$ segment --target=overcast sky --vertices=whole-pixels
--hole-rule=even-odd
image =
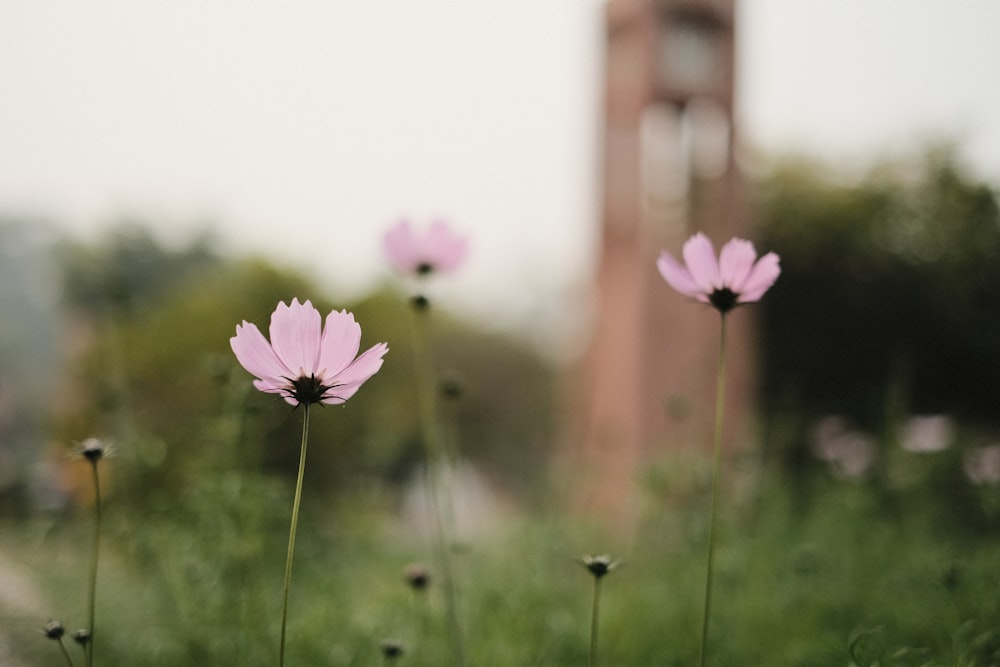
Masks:
[[[597,221],[597,170],[603,3],[593,0],[353,0],[236,1],[0,0],[0,212],[51,216],[75,234],[89,233],[123,214],[149,218],[177,239],[211,221],[228,249],[257,250],[317,273],[333,292],[355,293],[384,278],[379,237],[402,214],[418,222],[444,215],[472,236],[473,256],[452,290],[461,306],[498,320],[565,315],[547,305],[575,290],[591,265]],[[739,5],[739,132],[745,143],[771,151],[800,150],[835,159],[865,160],[887,150],[905,150],[927,134],[957,139],[977,173],[1000,184],[1000,89],[994,81],[1000,60],[1000,3],[989,0],[743,0]]]

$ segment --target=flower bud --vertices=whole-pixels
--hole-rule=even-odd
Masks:
[[[430,305],[430,300],[425,295],[417,294],[410,298],[411,304],[416,311],[425,311],[429,309]]]
[[[381,642],[380,646],[383,656],[388,660],[397,658],[403,655],[404,649],[402,642],[394,639],[386,639]]]
[[[65,629],[62,623],[57,620],[51,620],[44,627],[44,634],[49,638],[55,640],[61,640],[61,639],[65,633]]]
[[[462,382],[456,376],[450,376],[442,379],[440,385],[440,391],[443,398],[450,401],[456,401],[461,398],[464,392],[464,387]]]
[[[596,578],[600,578],[621,566],[623,563],[613,560],[609,555],[599,555],[595,556],[589,555],[585,555],[579,562]]]
[[[91,437],[84,440],[80,445],[80,452],[83,457],[90,461],[95,463],[106,455],[107,445],[101,440],[95,437]]]
[[[415,563],[408,566],[405,571],[405,578],[408,584],[415,590],[423,590],[429,585],[431,576],[429,571],[423,564]]]

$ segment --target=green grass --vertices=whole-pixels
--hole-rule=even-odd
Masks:
[[[760,476],[738,502],[730,493],[723,498],[709,648],[710,665],[980,667],[1000,664],[1000,542],[993,526],[928,508],[944,491],[930,487],[913,491],[923,502],[887,502],[885,491],[872,484],[816,483],[807,503],[795,498],[779,480]],[[455,549],[462,621],[470,664],[480,667],[587,665],[592,578],[574,559],[588,553],[609,553],[628,562],[603,580],[600,664],[619,667],[692,665],[697,657],[706,515],[704,492],[696,484],[680,498],[649,492],[646,513],[630,536],[593,529],[593,517],[524,515],[508,517],[491,535]],[[231,472],[208,475],[147,516],[133,516],[110,500],[99,583],[97,665],[271,665],[276,664],[281,583],[290,493],[285,483]],[[420,593],[409,588],[402,575],[409,562],[430,560],[430,543],[391,517],[392,496],[377,486],[359,486],[348,501],[306,497],[291,592],[288,665],[383,665],[378,642],[389,637],[403,641],[407,651],[394,665],[448,665],[445,607],[439,586]],[[54,616],[72,629],[84,624],[88,522],[83,515],[73,519],[34,523],[4,530],[3,555],[31,572]],[[35,631],[49,619],[3,608],[0,623],[16,654],[28,665],[60,665],[57,647]]]

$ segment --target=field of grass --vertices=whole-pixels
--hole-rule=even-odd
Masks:
[[[804,494],[774,474],[743,475],[736,495],[736,473],[728,471],[720,516],[708,660],[711,665],[981,667],[1000,664],[1000,537],[985,505],[970,508],[946,501],[952,491],[926,484],[899,494],[873,483],[815,479]],[[697,664],[708,498],[697,483],[680,499],[651,483],[642,517],[627,531],[601,529],[602,522],[564,512],[510,513],[486,534],[453,547],[462,633],[469,666],[588,665],[592,577],[575,559],[604,552],[626,563],[603,579],[598,665],[627,667]],[[276,665],[281,587],[290,493],[286,483],[232,471],[218,471],[195,481],[183,492],[138,515],[116,498],[107,507],[98,595],[95,665]],[[414,561],[434,565],[428,540],[395,519],[393,496],[377,485],[361,485],[336,499],[306,496],[291,593],[287,665],[388,665],[379,646],[385,639],[399,640],[405,651],[392,665],[449,665],[444,601],[436,578],[425,591],[409,588],[403,572]],[[69,630],[85,625],[87,567],[91,525],[87,512],[4,527],[1,556],[31,578],[50,616],[19,608],[0,608],[0,633],[23,666],[65,665],[56,645],[37,631],[51,618],[61,619]],[[70,640],[68,648],[76,664],[83,665],[82,655]]]

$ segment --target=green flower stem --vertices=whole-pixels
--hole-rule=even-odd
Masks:
[[[289,591],[294,553],[297,525],[301,500],[308,440],[310,405],[306,403],[302,405],[304,409],[303,428],[298,474],[296,485],[289,536],[284,581],[282,614],[280,636],[279,661],[279,667],[283,667],[285,654],[288,603]]]
[[[448,462],[437,419],[435,375],[425,333],[425,329],[429,306],[425,301],[414,300],[413,305],[413,348],[423,441],[427,454],[426,484],[432,510],[435,536],[435,547],[442,574],[442,584],[446,599],[446,607],[454,664],[465,667],[464,649],[457,605],[458,593],[453,573],[443,512],[438,492],[438,475],[442,474]]]
[[[95,632],[96,600],[96,587],[99,557],[100,538],[102,519],[101,497],[98,470],[98,459],[91,460],[95,497],[95,519],[88,593],[89,608],[88,613],[88,624],[89,640],[84,649],[85,664],[90,667],[93,663]]]
[[[721,320],[716,407],[714,434],[714,448],[712,473],[710,518],[706,562],[706,571],[702,622],[698,664],[702,667],[705,665],[713,577],[715,528],[717,515],[718,495],[720,471],[725,389],[725,361],[726,315],[722,313]]]
[[[65,659],[66,663],[70,667],[74,667],[74,664],[61,638],[57,640],[61,651],[61,652]]]
[[[590,654],[589,663],[590,667],[596,667],[597,661],[598,633],[600,596],[602,576],[594,576],[594,586],[591,627],[590,650]]]

